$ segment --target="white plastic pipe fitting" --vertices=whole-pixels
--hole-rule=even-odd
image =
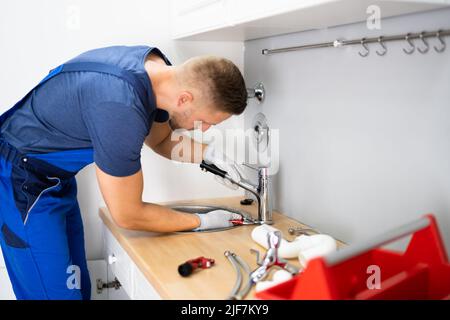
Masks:
[[[255,290],[257,292],[262,291],[286,281],[290,280],[293,276],[291,273],[285,270],[278,270],[272,275],[272,280],[260,281],[256,283]]]
[[[300,243],[301,249],[298,254],[298,258],[300,263],[303,268],[306,268],[308,262],[313,259],[319,257],[324,256],[332,252],[336,251],[337,247],[336,242],[331,236],[322,234],[316,234],[318,235],[305,236],[307,235],[302,235],[296,238],[295,242]]]
[[[293,258],[298,258],[302,266],[305,267],[308,261],[319,256],[323,256],[337,250],[336,242],[330,235],[318,234],[316,235],[301,235],[291,242],[282,239],[278,251],[279,256],[286,259]],[[272,231],[279,231],[279,230],[269,225],[262,225],[254,228],[251,235],[254,241],[266,249],[268,248],[267,234]]]
[[[251,234],[252,239],[257,243],[266,249],[268,249],[268,243],[267,234],[272,231],[280,231],[272,226],[265,224],[263,224],[254,228]],[[282,239],[278,250],[278,254],[283,258],[297,258],[299,250],[298,245],[293,242],[289,242],[283,239]]]

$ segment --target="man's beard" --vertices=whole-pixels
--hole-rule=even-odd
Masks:
[[[192,130],[194,129],[193,125],[192,128],[186,128],[185,126],[181,125],[179,121],[178,121],[180,117],[175,115],[173,115],[169,120],[169,126],[170,126],[172,130],[183,129],[188,130]]]
[[[180,125],[178,123],[175,119],[172,118],[168,120],[170,121],[168,122],[171,129],[174,130],[181,129]]]

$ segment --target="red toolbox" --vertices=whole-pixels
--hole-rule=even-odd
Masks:
[[[450,299],[450,266],[447,256],[434,216],[430,214],[417,220],[365,243],[349,246],[327,256],[311,260],[304,271],[290,280],[255,294],[260,299],[306,300],[319,299],[354,299],[358,300],[377,299]],[[388,243],[398,240],[411,234],[413,234],[405,252],[398,252],[380,248]]]

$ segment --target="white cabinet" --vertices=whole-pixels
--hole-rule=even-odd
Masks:
[[[171,4],[172,33],[176,36],[181,36],[186,33],[195,33],[210,29],[217,28],[225,24],[227,24],[229,15],[227,14],[228,8],[227,6],[228,2],[227,0],[173,0]]]
[[[156,291],[141,272],[108,228],[103,225],[104,253],[108,266],[108,277],[107,281],[111,282],[116,278],[121,283],[121,287],[119,290],[109,289],[109,300],[120,299],[151,300],[159,300],[161,298]]]
[[[134,285],[132,298],[136,300],[160,300],[161,298],[154,288],[150,284],[145,277],[137,267],[136,265],[133,265],[133,279]]]
[[[91,283],[92,288],[91,295],[91,300],[102,300],[106,299],[106,293],[97,293],[96,288],[96,279],[98,278],[102,279],[106,278],[106,271],[107,269],[104,260],[87,260]],[[5,265],[1,250],[0,251],[0,300],[15,300],[16,298],[14,293],[12,287]]]
[[[172,34],[174,39],[225,41],[242,41],[289,33],[328,27],[364,21],[372,14],[366,10],[371,6],[379,7],[382,18],[441,8],[450,5],[450,0],[187,0],[172,0]]]
[[[88,261],[88,265],[92,284],[92,299],[99,299],[122,300],[130,299],[145,300],[159,300],[161,298],[116,239],[107,228],[103,225],[104,255],[107,267],[105,269],[105,262],[102,260],[92,261]],[[4,261],[0,251],[0,300],[15,300],[15,296],[11,286],[7,271],[4,265]],[[99,294],[96,291],[96,280],[101,279],[105,282],[110,282],[114,280],[117,277],[122,286],[119,290],[111,289],[106,290]]]
[[[230,19],[235,24],[254,20],[278,14],[295,10],[300,7],[304,7],[308,5],[308,3],[313,4],[321,1],[313,0],[314,1],[285,0],[244,0],[246,1],[238,0],[228,0],[230,3],[230,7],[234,9],[231,12],[232,17]]]
[[[131,297],[133,289],[132,286],[132,261],[113,235],[110,231],[105,228],[104,231],[105,258],[107,262],[107,266],[109,271],[117,278],[122,285],[123,290]],[[109,282],[114,280],[114,278],[107,277]]]

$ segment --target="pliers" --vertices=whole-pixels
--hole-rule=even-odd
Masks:
[[[230,220],[231,223],[236,226],[237,225],[248,225],[255,224],[257,223],[253,220],[242,216],[241,219],[236,219]]]

